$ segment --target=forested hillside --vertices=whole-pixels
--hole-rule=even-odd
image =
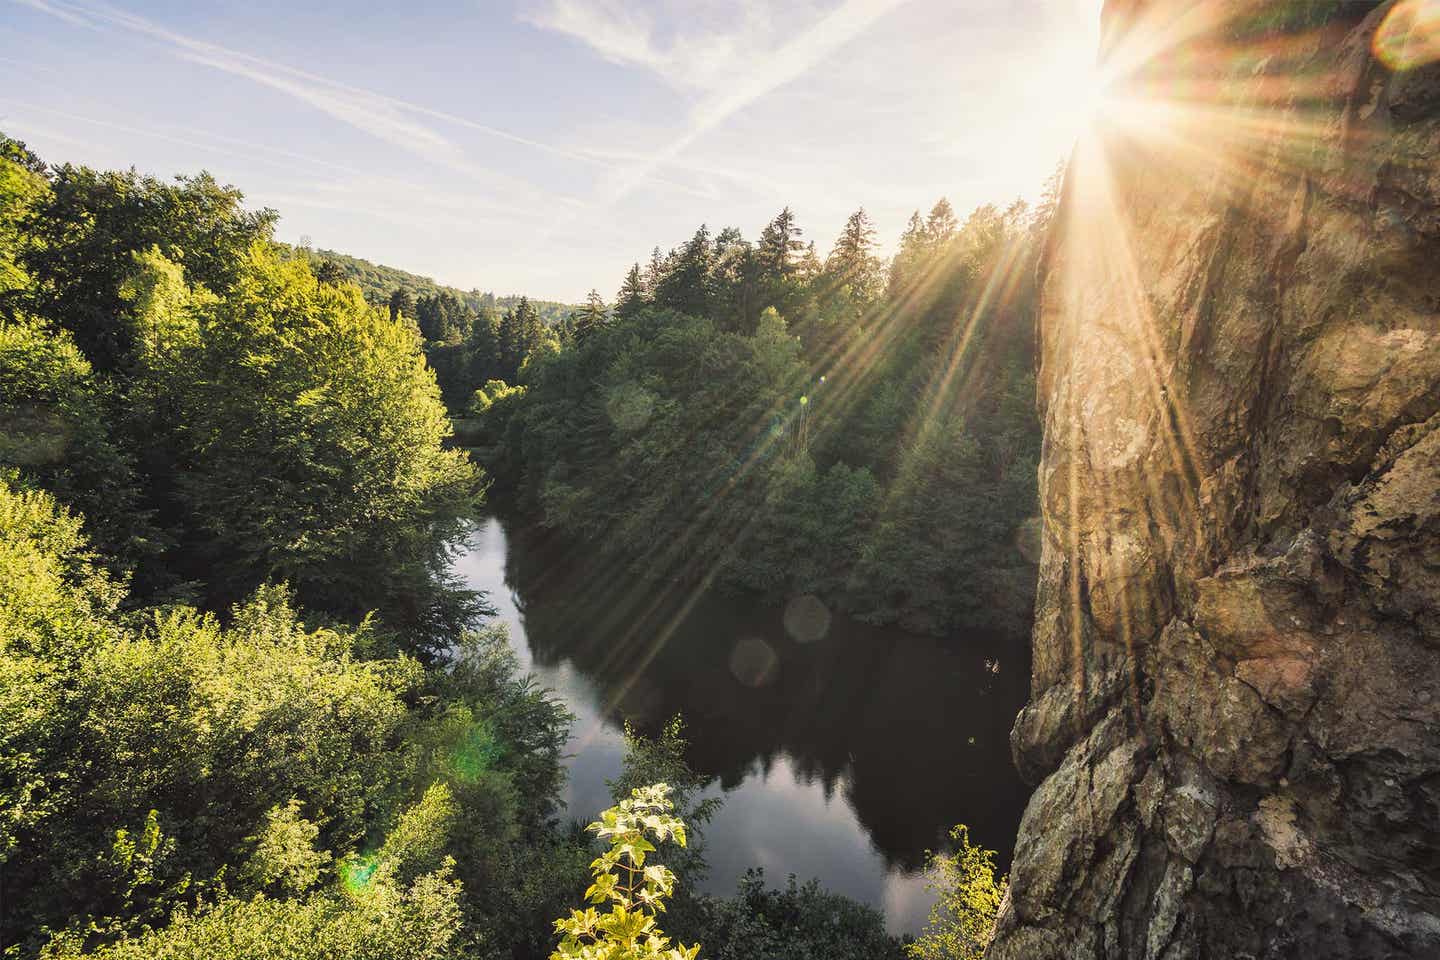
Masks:
[[[453,583],[446,560],[481,491],[481,476],[462,453],[441,449],[449,425],[414,331],[367,305],[356,286],[327,284],[269,240],[274,213],[245,211],[239,193],[203,175],[171,181],[41,162],[18,143],[3,140],[0,171],[0,764],[0,937],[7,955],[74,955],[219,957],[264,948],[293,956],[430,957],[486,941],[539,955],[568,886],[525,881],[569,870],[586,856],[554,823],[567,712],[519,676],[501,636],[471,633],[485,604]]]
[[[477,599],[449,582],[444,544],[457,536],[479,490],[479,474],[463,455],[439,449],[449,424],[412,331],[369,308],[355,287],[318,283],[306,264],[268,243],[274,214],[244,210],[239,193],[203,175],[166,184],[149,177],[62,165],[47,171],[23,152],[8,163],[6,266],[9,287],[0,297],[5,323],[0,340],[0,381],[8,417],[5,459],[85,518],[93,540],[136,601],[191,602],[222,610],[267,582],[287,581],[307,610],[353,619],[375,609],[386,632],[411,650],[433,649],[481,609]]]
[[[422,336],[426,357],[435,373],[445,402],[453,411],[463,412],[477,384],[496,378],[514,380],[525,357],[547,345],[557,350],[560,337],[567,336],[576,309],[558,302],[534,300],[524,296],[500,296],[475,290],[467,292],[435,283],[429,278],[327,250],[316,251],[305,247],[280,247],[305,257],[321,282],[356,284],[369,304],[387,310],[392,320],[408,321]]]
[[[331,250],[295,247],[309,259],[315,272],[322,277],[340,277],[359,286],[369,304],[387,305],[398,290],[407,291],[414,301],[447,299],[459,304],[462,309],[478,314],[488,310],[499,313],[512,308],[523,298],[519,295],[499,295],[474,289],[467,291],[437,283],[434,279]],[[564,303],[525,298],[532,302],[546,326],[556,326],[576,308]]]
[[[0,960],[1438,960],[1440,936],[1440,0],[1055,0],[1018,4],[883,0],[553,0],[345,5],[25,0],[2,5],[3,102],[0,139]]]
[[[464,452],[446,448],[450,421],[412,319],[366,302],[362,289],[273,241],[274,212],[246,210],[239,192],[203,174],[174,180],[42,162],[20,143],[0,137],[0,949],[6,957],[337,958],[540,958],[555,946],[553,921],[582,900],[596,846],[561,818],[562,755],[572,714],[519,670],[502,628],[482,628],[486,599],[460,586],[448,565],[482,498],[485,478]],[[681,893],[669,932],[710,943],[718,960],[777,955],[900,958],[877,911],[808,886],[770,891],[757,875],[732,899]],[[536,388],[623,331],[592,310],[574,330],[548,331],[534,306],[519,300],[496,326],[525,333],[484,359],[525,380],[549,363]],[[677,726],[657,743],[635,735],[616,794],[664,778],[685,798],[702,785],[687,769]],[[743,363],[775,351],[757,388],[789,381],[794,350],[770,314],[756,334],[723,333]],[[666,851],[689,885],[704,869],[703,858]],[[706,321],[685,319],[673,328],[706,336]],[[649,409],[639,393],[615,410]],[[497,408],[521,394],[491,389]],[[636,323],[667,323],[646,308]],[[692,821],[708,807],[680,806]]]
[[[630,269],[610,309],[595,294],[557,345],[535,351],[517,372],[521,389],[494,382],[477,393],[472,410],[482,420],[478,441],[494,450],[490,465],[521,508],[567,534],[610,553],[643,576],[726,584],[781,599],[807,594],[866,619],[940,634],[962,624],[1023,623],[1029,608],[1033,553],[1028,548],[1040,440],[1033,402],[1035,266],[1053,198],[1040,206],[981,207],[961,223],[944,199],[911,220],[890,263],[878,257],[875,232],[863,210],[853,214],[832,251],[822,260],[787,208],[751,243],[733,228],[714,235],[703,225],[685,245]]]

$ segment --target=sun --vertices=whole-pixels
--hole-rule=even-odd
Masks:
[[[1089,66],[1074,78],[1069,96],[1076,121],[1082,130],[1089,127],[1102,116],[1118,108],[1119,104],[1111,96],[1101,70],[1094,66]]]
[[[1098,66],[1093,38],[1085,37],[1059,37],[1032,52],[1024,72],[1028,95],[1023,99],[1044,111],[1032,116],[1019,118],[1021,122],[1035,127],[1037,140],[1042,137],[1068,146],[1089,129],[1101,115],[1112,107],[1104,71]]]

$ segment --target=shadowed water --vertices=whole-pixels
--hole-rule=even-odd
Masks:
[[[651,731],[678,712],[685,716],[691,766],[714,780],[708,792],[724,796],[724,805],[707,829],[708,891],[728,894],[748,866],[763,866],[774,884],[792,873],[881,909],[894,933],[918,932],[933,901],[920,870],[927,849],[940,848],[952,824],[967,823],[974,841],[999,851],[1005,869],[1028,791],[1012,769],[1008,730],[1027,693],[1028,637],[979,632],[935,640],[832,616],[813,599],[782,610],[733,596],[707,595],[683,610],[688,591],[661,584],[637,584],[533,531],[507,531],[501,521],[490,517],[479,525],[454,569],[471,587],[488,591],[520,660],[577,715],[569,746],[568,815],[586,821],[611,803],[605,781],[620,771],[624,717]]]

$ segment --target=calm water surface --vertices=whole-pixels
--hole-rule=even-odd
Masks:
[[[569,745],[568,815],[587,822],[611,803],[605,781],[620,772],[625,717],[652,731],[678,712],[685,717],[692,767],[713,780],[708,792],[725,800],[706,832],[709,892],[730,893],[748,866],[763,866],[771,884],[794,874],[879,908],[893,933],[919,932],[933,899],[921,872],[925,851],[942,847],[951,824],[967,823],[974,841],[997,850],[1005,870],[1028,792],[1011,765],[1007,732],[1028,690],[1028,637],[970,632],[940,641],[833,617],[815,600],[775,609],[735,596],[700,595],[683,586],[635,580],[533,531],[510,530],[493,517],[479,524],[455,569],[472,587],[488,592],[521,662],[577,715]]]

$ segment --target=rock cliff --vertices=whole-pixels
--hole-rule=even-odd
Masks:
[[[1108,0],[1102,54],[1112,88],[1091,133],[1076,148],[1043,271],[1041,404],[1047,432],[1040,475],[1045,532],[1035,631],[1032,699],[1011,734],[1017,765],[1038,787],[1023,817],[1007,900],[990,958],[1440,958],[1440,3],[1260,3],[1235,0]]]

